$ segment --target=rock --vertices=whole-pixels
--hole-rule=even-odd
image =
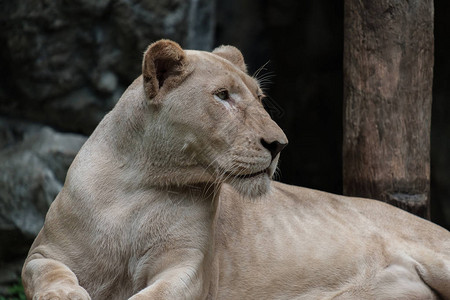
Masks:
[[[109,94],[113,93],[116,90],[118,81],[117,76],[113,73],[109,71],[108,71],[101,73],[95,81],[95,85],[97,90],[104,93]]]
[[[193,46],[197,49],[208,49],[212,48],[213,30],[213,1],[203,0],[115,0],[32,1],[19,0],[15,1],[1,1],[0,6],[0,62],[3,74],[8,74],[0,83],[0,114],[41,122],[68,131],[75,131],[89,134],[95,127],[101,117],[112,108],[121,92],[140,74],[142,54],[150,43],[161,38],[172,39],[187,47]],[[90,113],[80,122],[80,116],[86,113],[87,105]],[[84,105],[66,105],[77,100]]]
[[[41,228],[48,208],[62,187],[67,170],[76,154],[87,138],[78,134],[58,133],[48,127],[0,118],[0,167],[1,171],[0,176],[0,244],[9,246],[0,248],[0,261],[4,262],[14,257],[20,257],[26,255],[31,243]]]
[[[19,259],[14,259],[7,262],[0,261],[0,299],[19,299],[17,293],[23,293],[23,288],[17,286],[21,285],[21,279],[20,277],[22,268],[24,261],[24,257]],[[24,298],[19,298],[20,299]]]

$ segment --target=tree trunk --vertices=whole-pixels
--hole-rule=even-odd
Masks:
[[[392,204],[425,218],[429,218],[430,144],[430,131],[434,50],[433,20],[434,16],[433,0],[345,0],[344,27],[344,129],[343,152],[343,172],[344,194],[381,200]]]

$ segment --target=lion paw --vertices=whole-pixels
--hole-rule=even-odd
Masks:
[[[44,292],[39,292],[34,295],[32,299],[35,300],[91,300],[91,298],[87,292],[81,287],[76,288],[70,287],[72,288],[63,288],[51,289]]]

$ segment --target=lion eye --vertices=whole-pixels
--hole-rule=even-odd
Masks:
[[[225,100],[223,101],[229,100],[230,96],[229,98],[229,92],[226,90],[221,90],[214,94],[221,100]]]

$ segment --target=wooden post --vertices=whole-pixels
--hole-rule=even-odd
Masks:
[[[343,174],[344,194],[378,199],[392,204],[425,218],[429,218],[430,142],[430,133],[434,48],[433,22],[434,16],[433,0],[345,0],[344,20],[344,128],[343,151]]]

